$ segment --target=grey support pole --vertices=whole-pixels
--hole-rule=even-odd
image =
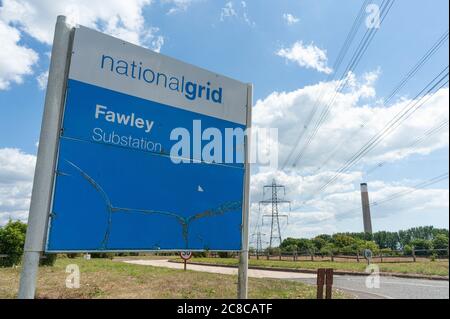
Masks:
[[[248,293],[248,245],[249,211],[249,193],[250,171],[250,156],[249,158],[250,151],[251,129],[251,120],[253,88],[249,83],[247,91],[247,117],[246,122],[248,130],[245,139],[245,158],[244,197],[242,213],[242,247],[239,258],[238,279],[238,299],[247,299]]]
[[[55,29],[45,102],[34,178],[28,221],[22,269],[18,297],[20,299],[34,299],[39,261],[44,248],[47,224],[51,201],[58,143],[58,139],[66,86],[66,83],[70,53],[72,28],[65,23],[65,16],[58,16]]]

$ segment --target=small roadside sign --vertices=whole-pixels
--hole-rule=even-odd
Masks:
[[[183,259],[184,263],[184,269],[186,272],[187,266],[187,260],[191,259],[192,257],[192,252],[190,251],[181,251],[180,253],[180,257]]]
[[[364,256],[366,260],[367,260],[369,264],[371,263],[372,255],[372,251],[369,249],[365,249],[364,252]]]
[[[190,251],[181,251],[180,253],[180,257],[184,260],[188,260],[192,258],[192,252]]]

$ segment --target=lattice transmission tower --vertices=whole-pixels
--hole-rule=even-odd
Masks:
[[[282,242],[282,239],[280,223],[280,218],[284,218],[288,219],[288,214],[280,214],[279,209],[279,204],[289,204],[289,210],[291,202],[287,200],[279,198],[279,189],[283,189],[283,195],[286,196],[285,185],[278,185],[274,178],[271,185],[265,185],[263,188],[263,197],[265,198],[266,189],[270,189],[271,195],[271,199],[264,199],[261,201],[259,201],[259,209],[261,209],[261,205],[266,206],[271,204],[271,214],[262,215],[262,219],[269,217],[271,220],[270,225],[271,223],[269,246],[271,249],[277,241],[279,246]]]

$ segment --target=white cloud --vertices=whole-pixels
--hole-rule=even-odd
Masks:
[[[19,84],[23,82],[23,77],[33,73],[32,66],[38,61],[38,55],[35,51],[20,44],[21,36],[19,31],[0,20],[0,38],[2,41],[2,47],[0,51],[0,90],[8,89],[12,83],[17,83]]]
[[[234,17],[238,16],[237,15],[232,2],[230,1],[228,2],[227,2],[221,10],[220,20],[223,21],[227,18]]]
[[[202,1],[204,0],[162,0],[162,3],[171,5],[171,7],[166,14],[170,15],[186,11],[193,3]]]
[[[283,18],[287,25],[293,25],[299,22],[300,20],[300,19],[289,13],[285,13],[284,15],[283,13]]]
[[[57,15],[66,15],[69,23],[74,24],[80,24],[101,30],[109,34],[123,38],[125,40],[138,44],[147,44],[153,39],[156,29],[145,27],[142,12],[144,7],[151,4],[152,0],[130,0],[126,1],[116,0],[111,0],[107,2],[100,0],[62,0],[58,1],[48,0],[4,0],[0,13],[0,19],[8,23],[12,23],[16,25],[22,30],[39,41],[48,44],[52,43],[54,27]]]
[[[38,75],[36,79],[38,83],[38,87],[42,90],[45,90],[47,85],[48,78],[49,72],[47,71],[45,71]]]
[[[38,62],[38,56],[36,52],[20,43],[23,32],[27,34],[40,42],[50,45],[53,39],[54,26],[58,15],[66,15],[69,24],[80,24],[93,28],[136,44],[145,46],[159,52],[165,40],[157,27],[147,26],[143,14],[143,9],[152,3],[152,0],[111,0],[107,2],[100,0],[5,0],[0,3],[0,36],[4,44],[0,52],[0,90],[8,88],[11,83],[22,83],[24,76],[33,74],[33,66]],[[171,0],[176,8],[184,8],[191,1]],[[45,72],[37,77],[39,87],[44,84],[45,78]]]
[[[251,188],[252,214],[251,222],[254,227],[258,214],[257,202],[263,198],[262,186],[269,184],[275,178],[277,182],[286,186],[286,198],[292,201],[292,209],[289,225],[283,227],[284,236],[308,237],[322,233],[351,230],[350,224],[362,230],[359,183],[366,179],[364,172],[381,160],[390,162],[404,160],[414,154],[428,154],[440,149],[449,148],[449,134],[448,129],[427,138],[426,142],[417,147],[411,147],[411,142],[422,135],[432,127],[449,119],[449,89],[445,88],[440,90],[433,96],[415,113],[363,158],[362,162],[343,174],[321,194],[316,191],[327,182],[344,163],[412,100],[404,97],[390,105],[382,105],[376,95],[375,84],[381,72],[377,70],[357,77],[353,74],[348,75],[348,87],[336,96],[335,101],[330,109],[330,113],[297,166],[292,168],[292,160],[284,171],[257,167],[252,168]],[[311,122],[310,128],[335,92],[338,81],[320,83],[289,92],[274,92],[265,98],[257,101],[253,111],[253,127],[278,128],[280,165],[285,162],[299,134],[307,134],[302,137],[303,144],[310,131],[304,129],[308,117],[311,113],[313,106],[317,107],[316,115]],[[431,188],[417,191],[373,209],[374,230],[380,219],[412,213],[411,226],[417,226],[417,220],[427,223],[427,214],[448,217],[448,189]],[[411,190],[418,181],[404,180],[388,182],[380,180],[370,180],[369,186],[371,201],[378,201],[390,195],[403,190]],[[280,211],[289,214],[288,207],[284,206]],[[316,99],[321,93],[323,97],[316,105]],[[330,158],[330,153],[340,146],[337,152]],[[267,227],[262,232],[269,233]],[[396,228],[395,224],[391,223],[391,227]]]
[[[8,148],[0,149],[0,226],[4,224],[10,219],[17,220],[15,219],[23,220],[27,219],[33,179],[36,158],[34,155],[26,154],[17,149]]]
[[[386,125],[386,123],[404,108],[411,100],[404,98],[389,107],[373,101],[377,98],[374,85],[380,71],[375,71],[367,74],[357,79],[353,74],[349,75],[349,84],[345,91],[337,94],[329,114],[302,159],[297,163],[303,173],[316,169],[320,163],[326,161],[329,154],[341,141],[352,141],[345,144],[342,148],[327,164],[329,169],[335,169],[339,167],[353,154]],[[265,98],[256,102],[253,115],[254,127],[271,127],[278,128],[280,163],[284,164],[291,149],[300,134],[304,134],[302,141],[295,154],[297,155],[319,115],[328,104],[339,82],[335,81],[308,86],[291,92],[274,92]],[[437,149],[448,146],[448,130],[439,135],[431,136],[423,146],[415,149],[407,146],[417,137],[421,136],[434,125],[448,119],[448,88],[444,88],[433,96],[412,116],[390,135],[376,148],[365,157],[364,164],[372,164],[381,160],[397,160],[402,159],[412,154],[427,154]],[[313,120],[307,123],[309,116],[314,113],[313,107],[317,107]],[[292,156],[290,166],[297,156]],[[318,96],[323,97],[316,103]],[[309,124],[309,129],[304,128]]]
[[[244,22],[251,27],[255,27],[255,22],[250,19],[249,17],[247,8],[248,8],[246,1],[241,1],[239,6],[236,8],[233,3],[233,1],[228,1],[221,10],[220,19],[223,23],[226,19],[236,18],[234,19],[240,19]]]
[[[302,67],[314,69],[320,72],[328,74],[332,73],[332,69],[327,66],[328,57],[325,50],[319,48],[312,43],[308,45],[304,45],[302,41],[298,41],[293,44],[291,48],[282,48],[276,52],[277,55],[295,63]]]

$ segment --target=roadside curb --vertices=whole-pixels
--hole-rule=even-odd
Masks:
[[[449,281],[449,277],[447,276],[422,275],[418,274],[406,274],[398,273],[380,272],[379,275],[387,277],[397,277],[402,278],[417,279],[438,280]],[[289,268],[271,267],[249,266],[248,269],[288,272],[301,273],[316,274],[317,270],[307,269],[297,269]],[[370,274],[363,272],[357,272],[349,271],[335,270],[333,274],[338,275],[364,276],[368,276]],[[194,262],[188,261],[188,264],[196,265],[213,266],[218,267],[237,268],[237,266],[231,265],[216,264],[199,262]],[[176,263],[180,263],[180,261],[174,260],[169,260],[169,262]]]

